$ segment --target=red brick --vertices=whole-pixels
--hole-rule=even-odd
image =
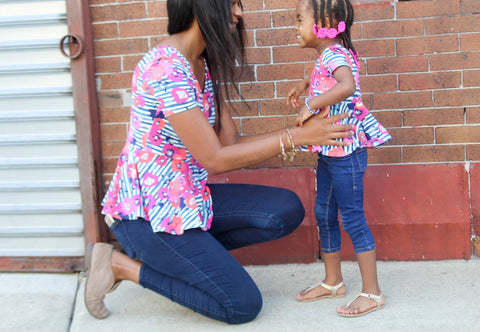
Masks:
[[[355,21],[365,21],[380,20],[384,20],[393,19],[395,14],[395,10],[394,6],[390,3],[385,1],[378,4],[367,4],[355,5],[354,8],[355,18],[354,16]]]
[[[255,31],[249,30],[250,31],[245,31],[245,37],[244,39],[245,47],[255,47]]]
[[[397,55],[424,54],[436,53],[445,52],[451,52],[458,51],[459,47],[458,42],[458,36],[454,35],[442,35],[440,36],[429,36],[420,38],[420,37],[400,39],[396,40],[397,50]]]
[[[98,23],[96,24],[92,24],[92,28],[93,38],[94,40],[107,39],[117,38],[119,36],[118,31],[118,24],[116,23]]]
[[[250,0],[245,2],[243,2],[243,8],[244,12],[253,11],[258,11],[263,9],[263,0]]]
[[[465,106],[474,105],[478,105],[480,90],[480,88],[475,89],[471,88],[462,88],[464,89],[448,90],[439,90],[433,91],[434,97],[434,106],[438,107]]]
[[[424,25],[424,20],[414,19],[416,20],[388,21],[370,22],[366,22],[362,24],[363,30],[363,38],[367,39],[400,37],[425,36]]]
[[[460,47],[461,51],[476,51],[479,49],[480,41],[480,33],[473,33],[471,34],[461,34],[460,37]],[[478,20],[480,21],[480,17]],[[480,32],[480,27],[479,30]]]
[[[465,70],[467,71],[463,71],[463,86],[466,87],[475,87],[480,86],[480,70]]]
[[[470,144],[466,145],[466,159],[469,160],[473,160],[477,161],[480,160],[480,144]],[[480,233],[477,233],[477,235],[480,235]]]
[[[116,3],[118,1],[114,0],[90,0],[89,2],[90,6],[94,7],[95,5],[99,5],[112,3]]]
[[[439,72],[416,74],[399,74],[399,88],[401,91],[412,90],[419,90],[436,89],[461,87],[461,72],[457,71],[453,72]]]
[[[369,165],[380,164],[394,164],[402,162],[401,156],[402,156],[400,147],[381,146],[377,148],[367,149],[368,153],[368,161]]]
[[[298,46],[286,46],[282,47],[273,47],[273,62],[275,63],[294,62],[298,62],[315,61],[319,56],[316,50],[310,49],[302,49]]]
[[[448,143],[467,143],[480,142],[480,125],[473,125],[471,126],[439,127],[435,129],[436,141],[437,144]]]
[[[279,98],[285,98],[289,94],[288,93],[295,85],[299,83],[299,79],[295,81],[287,81],[275,82],[276,97]],[[304,93],[303,95],[304,97],[308,94]]]
[[[480,2],[477,0],[462,0],[462,14],[480,13]]]
[[[412,147],[408,146],[403,148],[403,158],[402,162],[407,163],[431,162],[464,161],[465,159],[465,145],[438,145],[436,146],[416,146]]]
[[[102,160],[102,168],[104,175],[105,188],[104,189],[106,190],[110,184],[111,180],[117,164],[118,164],[118,157],[120,156],[115,156],[111,157],[107,157],[109,158],[103,157]]]
[[[252,118],[242,119],[241,124],[242,122],[242,134],[246,135],[255,134],[260,134],[269,132],[283,128],[282,127],[282,117],[263,117],[261,118]]]
[[[100,58],[100,57],[95,58],[95,71],[97,74],[102,73],[117,73],[121,71],[121,58],[117,56],[115,57],[104,57]]]
[[[280,99],[264,99],[259,102],[260,108],[260,114],[264,116],[267,115],[280,115],[297,114],[299,110],[291,107],[291,106],[286,104],[286,98]]]
[[[425,127],[416,127],[412,128],[393,128],[389,129],[389,133],[391,134],[392,138],[391,142],[388,143],[391,145],[406,145],[429,144],[434,144],[434,129]]]
[[[264,1],[265,5],[265,9],[270,10],[274,10],[290,8],[295,8],[297,3],[297,0],[271,0],[267,1]]]
[[[292,9],[281,11],[276,11],[272,12],[272,20],[273,26],[274,28],[283,27],[289,27],[292,31],[293,34],[294,32],[293,27],[295,23],[296,17],[296,13],[295,6],[293,6]]]
[[[126,37],[141,37],[151,35],[155,35],[167,33],[167,29],[168,19],[158,19],[156,20],[141,20],[120,22],[119,25],[120,36],[123,38]]]
[[[396,91],[398,90],[397,83],[397,77],[394,75],[378,75],[374,76],[365,76],[361,77],[360,81],[361,85],[361,90],[364,92],[373,92],[371,93],[380,92],[385,92]]]
[[[269,65],[261,65],[257,66],[257,80],[260,81],[283,80],[288,79],[294,79],[303,78],[305,75],[304,65],[300,63],[298,64],[291,64]]]
[[[402,112],[398,111],[384,111],[378,110],[380,111],[371,111],[372,115],[385,127],[387,128],[396,127],[401,127],[402,125]]]
[[[466,123],[469,124],[480,124],[480,107],[474,107],[470,108],[466,108],[466,117],[467,119]]]
[[[145,38],[137,38],[133,39],[112,40],[104,41],[94,41],[94,50],[95,56],[123,55],[128,54],[135,54],[147,52],[149,48],[148,45],[148,40]]]
[[[454,17],[447,16],[428,19],[425,20],[425,23],[427,35],[445,34],[460,33],[473,32],[477,32],[480,28],[480,15],[473,15],[468,17],[462,16],[452,16]]]
[[[123,123],[128,124],[130,117],[130,107],[104,107],[99,109],[100,117],[100,122],[104,124],[109,123]]]
[[[463,108],[449,108],[447,109],[424,109],[405,111],[403,112],[404,126],[426,126],[454,124],[464,124],[464,112]]]
[[[167,1],[149,1],[145,4],[147,4],[147,8],[148,18],[168,18],[167,7],[166,9]]]
[[[423,72],[428,71],[428,56],[419,55],[421,56],[394,57],[385,57],[373,59],[367,59],[368,74],[399,73],[414,72]]]
[[[432,1],[417,1],[401,2],[397,3],[397,18],[400,19],[411,18],[426,17],[456,15],[460,14],[460,0],[434,0]]]
[[[233,101],[231,102],[226,104],[229,110],[232,117],[251,117],[258,116],[259,112],[258,101]]]
[[[256,38],[256,46],[262,46],[283,45],[296,44],[297,42],[296,38],[296,34],[293,29],[289,28],[287,29],[277,29],[257,30],[255,34]]]
[[[126,71],[133,72],[135,68],[139,61],[143,58],[144,54],[143,53],[138,55],[133,55],[123,56],[123,70]]]
[[[249,99],[253,99],[274,98],[274,83],[242,83],[240,88],[242,97],[247,100]]]
[[[126,139],[127,135],[127,128],[128,126],[124,124],[105,124],[100,126],[101,135],[101,139],[103,142],[110,141],[116,141],[120,140],[124,141]]]
[[[107,142],[102,142],[101,146],[102,150],[102,156],[105,157],[118,157],[120,154],[125,144],[125,141],[111,141]]]
[[[432,107],[432,93],[427,91],[423,92],[409,92],[391,93],[373,94],[373,109],[396,109],[413,108],[428,107]]]
[[[355,47],[361,57],[378,57],[395,56],[395,41],[392,39],[386,39],[384,40],[364,40],[356,42]]]
[[[132,74],[130,73],[115,73],[117,74],[113,74],[97,75],[97,77],[101,82],[100,86],[102,90],[123,89],[127,89],[131,87]]]
[[[100,107],[112,107],[125,106],[124,103],[124,97],[122,93],[118,91],[113,90],[111,91],[98,91],[97,93],[97,97],[99,104]]]
[[[128,4],[123,4],[109,5],[98,7],[91,7],[90,9],[92,20],[93,22],[110,21],[121,21],[145,18],[146,14],[146,7],[144,3],[132,3]]]
[[[270,13],[268,12],[248,12],[244,13],[243,18],[245,24],[245,28],[248,29],[252,29],[271,28],[271,22]]]
[[[270,49],[266,47],[264,48],[247,48],[245,54],[246,59],[247,63],[252,64],[264,64],[271,63],[271,60]]]
[[[478,69],[480,66],[480,52],[463,52],[461,53],[442,54],[430,55],[431,69],[433,71],[447,70],[470,69]]]

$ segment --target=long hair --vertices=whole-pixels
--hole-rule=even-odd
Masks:
[[[346,26],[345,31],[339,35],[342,39],[342,43],[344,47],[351,50],[353,55],[357,53],[355,49],[351,40],[350,28],[353,24],[354,20],[354,11],[352,6],[349,0],[310,0],[312,6],[314,10],[314,16],[315,22],[321,22],[322,27],[325,27],[326,23],[326,19],[325,15],[327,12],[329,21],[333,22],[334,17],[338,22],[344,21]],[[320,14],[320,20],[318,19]]]
[[[167,0],[168,22],[168,32],[170,35],[184,31],[191,27],[194,19],[197,21],[206,45],[203,55],[205,58],[209,69],[213,84],[216,106],[218,115],[220,115],[221,102],[224,90],[228,100],[231,95],[228,88],[221,89],[219,85],[229,83],[238,94],[238,87],[236,83],[238,77],[238,69],[242,70],[244,63],[244,23],[240,17],[234,33],[231,32],[230,25],[233,21],[232,12],[232,4],[231,0]],[[239,4],[243,10],[241,1]],[[220,116],[218,118],[220,122]]]

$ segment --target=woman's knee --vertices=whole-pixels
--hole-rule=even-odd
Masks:
[[[282,227],[283,235],[287,235],[294,231],[302,222],[305,216],[305,209],[300,199],[296,193],[290,190],[284,189],[282,192],[281,197],[279,197],[278,206],[279,206],[278,215],[283,219],[284,227]]]
[[[254,286],[248,291],[241,292],[238,297],[234,302],[228,318],[227,319],[227,324],[241,324],[249,322],[255,319],[258,315],[261,310],[263,304],[263,300],[260,292],[256,286]]]

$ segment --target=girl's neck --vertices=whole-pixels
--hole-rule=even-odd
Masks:
[[[319,39],[319,43],[318,44],[315,48],[317,51],[319,55],[323,53],[324,50],[331,46],[335,44],[340,44],[341,42],[339,38],[330,39],[328,38],[322,38],[324,39]]]

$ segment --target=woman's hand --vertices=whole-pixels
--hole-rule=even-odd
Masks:
[[[351,143],[336,140],[336,139],[347,138],[353,136],[353,125],[349,124],[344,125],[336,124],[341,120],[349,117],[352,113],[342,113],[326,118],[322,116],[323,112],[318,115],[312,117],[304,123],[302,127],[294,127],[290,129],[295,145],[329,145],[346,146]]]

